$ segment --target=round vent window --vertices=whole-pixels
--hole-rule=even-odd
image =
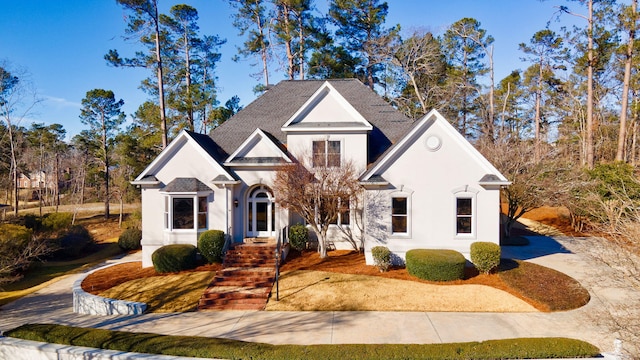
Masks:
[[[436,151],[441,147],[442,143],[442,141],[438,136],[432,135],[427,138],[425,144],[427,149],[431,151]]]

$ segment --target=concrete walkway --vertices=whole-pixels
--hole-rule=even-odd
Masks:
[[[54,323],[85,327],[94,327],[118,330],[167,334],[218,337],[275,344],[399,343],[445,343],[521,337],[566,337],[584,340],[598,346],[603,351],[611,351],[617,334],[612,333],[607,323],[599,320],[611,305],[620,302],[640,303],[640,291],[605,280],[594,283],[593,273],[606,274],[612,270],[596,263],[587,255],[570,251],[576,245],[576,240],[569,238],[529,237],[532,244],[526,247],[504,247],[503,257],[523,259],[559,270],[577,279],[591,292],[592,300],[584,307],[573,311],[549,313],[473,313],[417,312],[283,312],[249,311],[199,312],[160,314],[147,314],[136,317],[110,316],[106,317],[79,315],[72,312],[71,286],[80,275],[69,276],[31,295],[6,305],[0,309],[0,331],[5,331],[26,323]],[[584,245],[597,239],[581,239]],[[117,261],[134,260],[130,256]]]

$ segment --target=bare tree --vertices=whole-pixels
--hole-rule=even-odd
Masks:
[[[620,119],[617,151],[615,161],[625,161],[625,152],[627,137],[627,123],[628,101],[631,78],[635,36],[638,25],[637,0],[632,0],[630,6],[622,8],[623,13],[621,16],[622,20],[621,22],[627,30],[628,41],[624,57],[624,74],[622,96],[621,100]]]
[[[36,105],[41,101],[31,83],[27,79],[26,71],[12,71],[7,63],[0,63],[0,120],[4,121],[6,125],[10,148],[10,166],[13,186],[14,213],[17,217],[19,204],[18,193],[18,152],[15,133],[16,128],[20,123],[24,119],[28,116]]]
[[[330,224],[334,223],[339,216],[347,211],[350,201],[359,197],[362,190],[358,181],[358,173],[352,162],[347,162],[338,167],[326,166],[312,166],[313,162],[311,156],[305,156],[299,161],[292,164],[283,166],[275,175],[273,186],[277,201],[282,207],[294,212],[302,217],[317,235],[318,239],[318,251],[323,259],[327,254],[327,233]]]

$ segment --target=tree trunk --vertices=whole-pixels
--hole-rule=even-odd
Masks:
[[[159,96],[159,103],[161,123],[162,139],[162,149],[166,148],[168,143],[167,132],[167,126],[165,106],[164,86],[163,77],[163,66],[159,40],[160,34],[158,15],[157,1],[155,0],[153,2],[155,14],[154,20],[155,30],[156,63],[157,65],[157,80]]]
[[[629,37],[625,57],[625,68],[621,104],[618,143],[615,161],[625,161],[625,154],[627,134],[627,124],[628,102],[629,89],[630,85],[631,71],[633,56],[633,45],[635,40],[636,22],[637,0],[632,0],[631,7],[633,15],[628,35]]]
[[[587,108],[586,131],[586,164],[588,169],[593,169],[595,162],[595,157],[594,130],[595,126],[593,118],[593,107],[594,103],[593,84],[593,69],[594,65],[593,52],[594,43],[593,34],[593,0],[589,0],[588,3],[588,52],[587,81]]]

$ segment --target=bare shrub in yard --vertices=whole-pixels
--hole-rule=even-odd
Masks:
[[[0,285],[13,282],[21,278],[20,271],[28,267],[32,261],[50,253],[54,250],[54,246],[47,240],[40,237],[35,237],[31,230],[23,226],[8,224],[2,224],[0,227]]]

